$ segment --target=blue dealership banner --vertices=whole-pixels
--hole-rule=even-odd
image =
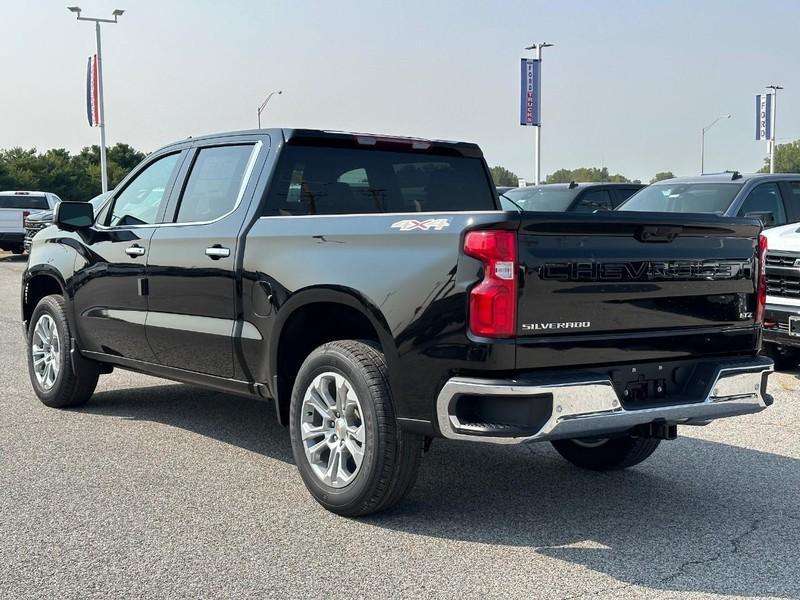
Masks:
[[[772,140],[772,135],[771,119],[772,115],[772,94],[758,94],[756,97],[756,140]]]
[[[540,59],[535,59],[523,58],[521,61],[521,93],[520,116],[520,124],[524,126],[540,126]]]

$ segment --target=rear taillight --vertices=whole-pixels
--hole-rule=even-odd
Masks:
[[[758,274],[756,294],[755,323],[762,323],[766,304],[767,290],[767,285],[765,269],[768,244],[766,235],[761,234],[759,238],[758,247]]]
[[[23,220],[24,221],[30,215],[30,211],[26,210],[23,210],[22,214]]]
[[[489,230],[468,232],[465,238],[464,253],[481,261],[484,265],[483,280],[471,290],[469,300],[469,328],[473,334],[483,337],[512,337],[516,332],[517,288],[517,253],[516,232]]]

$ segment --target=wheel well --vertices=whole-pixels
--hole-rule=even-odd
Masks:
[[[280,422],[284,425],[288,423],[289,408],[292,391],[297,374],[304,360],[314,349],[327,342],[344,339],[356,339],[370,342],[382,350],[378,333],[366,316],[355,308],[334,302],[319,302],[302,306],[291,315],[282,328],[277,351],[277,382],[276,399]]]
[[[27,281],[23,303],[23,320],[27,326],[34,310],[42,298],[49,295],[63,295],[64,292],[60,284],[55,278],[48,275],[38,275]]]

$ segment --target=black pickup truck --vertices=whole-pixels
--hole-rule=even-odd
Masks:
[[[100,374],[123,368],[273,402],[279,422],[288,425],[296,464],[310,492],[325,508],[344,515],[362,515],[390,507],[411,488],[424,450],[435,437],[502,444],[549,440],[568,461],[589,469],[620,469],[642,462],[662,440],[675,438],[677,424],[702,425],[718,418],[758,412],[772,403],[765,387],[773,362],[759,355],[765,295],[764,244],[758,221],[693,214],[624,213],[570,214],[502,211],[480,148],[471,144],[305,130],[273,129],[187,139],[154,152],[121,183],[96,217],[88,203],[61,202],[52,226],[36,234],[23,280],[22,308],[32,389],[48,407],[74,407],[89,400]]]

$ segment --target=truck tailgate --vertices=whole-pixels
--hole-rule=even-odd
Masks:
[[[23,226],[23,211],[19,209],[12,209],[0,208],[0,232],[5,233],[15,233],[24,231]]]
[[[517,368],[555,367],[666,359],[699,354],[753,353],[759,333],[753,318],[757,277],[757,244],[760,226],[751,220],[723,218],[710,215],[611,212],[601,214],[523,213],[518,240],[518,257],[522,271],[517,314]]]

